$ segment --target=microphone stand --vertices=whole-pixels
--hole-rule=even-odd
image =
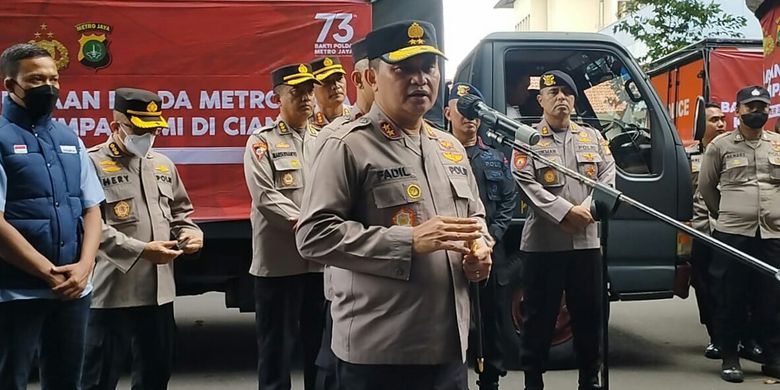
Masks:
[[[516,141],[514,136],[488,126],[486,132],[488,137],[519,152],[527,154],[535,160],[543,162],[570,178],[576,180],[593,189],[591,213],[595,219],[602,222],[601,239],[603,253],[602,260],[602,273],[604,280],[602,318],[603,355],[602,384],[604,390],[609,390],[608,345],[608,313],[609,295],[608,270],[606,259],[608,222],[620,204],[626,204],[647,214],[654,218],[688,234],[714,249],[725,253],[760,272],[774,277],[776,281],[780,282],[780,270],[765,262],[698,231],[689,226],[623,194],[615,188],[605,185],[569,168],[562,164],[546,158],[535,151],[529,145]],[[519,173],[513,172],[515,179],[519,179]]]

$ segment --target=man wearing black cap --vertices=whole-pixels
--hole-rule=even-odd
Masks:
[[[322,148],[325,139],[336,129],[345,123],[356,119],[369,111],[374,99],[373,91],[364,80],[368,67],[366,40],[362,39],[352,44],[352,53],[354,64],[354,69],[350,76],[352,82],[357,88],[357,97],[355,105],[349,108],[349,114],[339,117],[318,131],[315,137],[307,137],[309,143],[304,146],[307,164],[311,166],[316,159],[318,151]],[[321,346],[316,361],[318,367],[317,380],[317,390],[333,390],[338,389],[337,372],[337,359],[331,349],[332,319],[330,315],[330,303],[333,298],[333,290],[330,285],[331,278],[328,266],[324,266],[324,290],[326,302],[326,315]]]
[[[152,150],[154,140],[168,124],[162,115],[161,98],[153,92],[132,88],[120,88],[115,91],[112,132],[107,141],[90,149],[89,156],[96,170],[106,196],[105,202],[101,205],[104,225],[93,278],[94,289],[89,322],[86,362],[82,381],[84,389],[115,389],[125,367],[125,359],[133,344],[133,385],[146,389],[165,389],[171,374],[174,351],[175,327],[173,303],[175,292],[173,261],[183,253],[192,254],[200,250],[203,244],[203,233],[191,218],[193,207],[174,164],[168,157]]]
[[[294,349],[299,339],[303,345],[305,390],[315,389],[316,368],[314,364],[322,336],[324,308],[322,266],[302,259],[295,246],[294,231],[299,219],[301,202],[308,169],[304,156],[304,143],[316,131],[308,121],[313,111],[314,85],[319,83],[308,64],[293,64],[272,71],[274,101],[279,105],[280,113],[274,125],[257,130],[247,141],[244,157],[245,178],[252,198],[251,220],[253,233],[253,258],[249,273],[254,276],[255,290],[259,388],[265,390],[289,390],[291,385],[290,372]]]
[[[780,135],[763,129],[768,117],[770,99],[768,91],[760,86],[748,86],[737,93],[737,113],[740,117],[740,125],[735,131],[717,136],[706,149],[699,175],[699,191],[711,214],[717,218],[713,237],[775,266],[780,266],[780,177]],[[759,343],[765,347],[762,373],[780,379],[780,319],[778,301],[780,294],[777,281],[767,276],[758,274],[747,266],[721,253],[715,253],[710,266],[716,299],[715,326],[720,342],[722,361],[721,378],[730,382],[742,382],[744,378],[738,355],[739,338],[744,333],[749,301],[754,300],[752,316],[760,328]]]
[[[429,389],[464,390],[468,388],[465,361],[469,322],[468,281],[483,281],[489,274],[492,241],[484,224],[484,209],[478,198],[478,189],[463,148],[454,136],[428,126],[422,118],[436,100],[440,78],[437,60],[442,54],[437,47],[433,25],[422,21],[408,21],[389,25],[372,32],[367,36],[370,65],[366,81],[375,92],[375,101],[371,110],[362,117],[339,127],[327,138],[313,166],[312,176],[317,177],[317,184],[306,188],[296,238],[299,251],[304,257],[331,266],[333,297],[331,311],[333,319],[332,350],[338,358],[339,381],[342,389]]]
[[[443,111],[451,126],[452,133],[465,148],[472,169],[478,185],[480,198],[485,206],[488,231],[496,242],[492,252],[493,267],[487,284],[481,286],[480,307],[484,330],[483,334],[485,363],[484,372],[480,373],[478,383],[480,390],[491,390],[498,389],[499,377],[507,374],[503,364],[502,342],[500,338],[502,334],[502,313],[507,316],[505,309],[508,307],[506,286],[508,282],[506,255],[502,240],[511,220],[518,201],[515,182],[511,175],[509,164],[502,152],[485,145],[477,134],[480,123],[479,119],[470,120],[462,115],[457,108],[457,98],[470,94],[483,99],[481,92],[472,85],[465,83],[455,83],[451,88],[447,105]]]
[[[350,108],[343,104],[346,98],[347,86],[345,77],[346,72],[338,57],[324,57],[316,60],[311,63],[312,72],[320,84],[315,85],[314,90],[316,105],[314,112],[313,124],[319,128],[323,127],[337,118],[343,116],[350,115]]]
[[[592,190],[581,182],[569,179],[553,168],[517,151],[513,156],[513,169],[519,173],[518,183],[532,209],[524,226],[520,249],[529,253],[524,269],[526,285],[524,299],[523,322],[525,329],[522,338],[524,353],[522,360],[527,390],[543,389],[542,375],[546,368],[550,345],[562,295],[565,290],[568,310],[571,315],[579,373],[579,390],[597,389],[600,361],[599,342],[601,314],[601,257],[598,227],[590,213]],[[540,94],[537,99],[544,111],[542,121],[537,127],[542,139],[532,147],[542,155],[603,184],[614,186],[615,164],[608,146],[600,133],[594,129],[576,124],[572,121],[578,89],[571,77],[562,71],[553,70],[544,73],[540,78]]]
[[[92,287],[90,279],[100,238],[101,223],[99,205],[105,198],[83,143],[70,128],[51,118],[59,95],[60,79],[56,63],[44,48],[23,42],[5,49],[0,56],[0,70],[7,95],[3,100],[0,121],[0,274],[0,390],[26,390],[35,357],[39,357],[40,377],[43,388],[60,389],[77,389],[80,384]]]

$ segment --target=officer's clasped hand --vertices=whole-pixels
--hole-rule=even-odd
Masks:
[[[184,252],[177,249],[177,241],[153,241],[146,244],[141,256],[143,258],[155,264],[168,264]]]
[[[414,252],[420,254],[424,254],[440,250],[449,250],[459,252],[465,255],[470,253],[470,249],[464,246],[464,242],[475,240],[482,238],[481,227],[477,219],[469,218],[463,218],[453,217],[436,216],[413,228],[413,236],[412,243]]]

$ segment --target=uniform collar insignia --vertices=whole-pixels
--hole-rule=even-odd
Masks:
[[[111,156],[116,157],[120,157],[122,154],[120,148],[119,148],[117,143],[112,141],[108,145],[109,152]]]
[[[393,140],[397,140],[402,138],[402,136],[398,130],[392,125],[386,121],[380,121],[380,129],[383,134],[388,138]]]
[[[286,134],[290,133],[290,131],[289,127],[284,121],[280,119],[278,122],[277,126],[279,129],[279,133],[282,134]]]

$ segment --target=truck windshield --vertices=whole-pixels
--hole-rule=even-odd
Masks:
[[[566,72],[574,79],[580,92],[579,97],[575,102],[576,114],[572,117],[577,121],[598,129],[609,142],[619,169],[629,174],[650,174],[652,170],[652,138],[654,121],[651,117],[645,98],[635,83],[636,78],[619,58],[613,54],[602,50],[561,50],[520,49],[507,51],[505,74],[507,113],[518,118],[527,124],[533,125],[541,121],[544,112],[538,103],[539,76],[547,70],[556,69]]]

